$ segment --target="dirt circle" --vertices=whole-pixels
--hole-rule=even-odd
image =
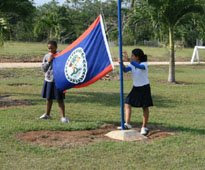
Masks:
[[[113,125],[107,125],[100,128],[101,129],[91,130],[71,131],[44,131],[46,130],[38,131],[31,131],[23,133],[20,133],[16,135],[17,139],[24,142],[43,146],[48,147],[70,147],[81,146],[102,141],[112,141],[121,142],[118,140],[111,139],[105,136],[105,134],[113,130],[116,130],[117,127]],[[175,134],[172,132],[166,131],[158,129],[152,129],[154,130],[150,130],[149,134],[147,135],[148,139],[146,140],[150,140],[157,139],[167,137]]]

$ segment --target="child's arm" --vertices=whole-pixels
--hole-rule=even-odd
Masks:
[[[129,67],[127,67],[123,65],[123,72],[126,72],[124,73],[128,72],[132,70],[131,67],[127,66]]]
[[[46,55],[43,59],[42,65],[42,69],[44,72],[48,72],[46,71],[48,70],[52,60],[51,61],[51,56],[47,59]]]
[[[137,68],[145,70],[145,66],[142,64],[137,63],[136,61],[132,61],[131,64]]]
[[[124,73],[131,71],[132,70],[131,67],[128,66],[128,67],[125,66],[123,62],[122,63],[123,68],[123,72],[126,72]],[[120,65],[120,63],[122,62],[118,61]]]

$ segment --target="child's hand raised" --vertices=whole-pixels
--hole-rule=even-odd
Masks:
[[[118,58],[118,62],[120,66],[121,63],[120,58]],[[122,66],[125,67],[123,62],[124,62],[122,58]]]
[[[121,61],[120,58],[118,58],[118,62],[120,65]],[[124,62],[123,58],[122,60],[122,64]]]
[[[121,60],[120,62],[120,58],[118,58],[118,62],[120,65]]]
[[[52,53],[48,59],[48,62],[50,62],[54,59],[54,55]]]

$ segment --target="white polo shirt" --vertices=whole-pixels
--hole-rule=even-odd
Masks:
[[[148,73],[148,66],[147,62],[141,62],[140,65],[144,65],[145,67],[145,69],[141,69],[137,68],[133,65],[131,63],[127,66],[131,68],[133,82],[133,86],[137,87],[142,86],[149,84]]]

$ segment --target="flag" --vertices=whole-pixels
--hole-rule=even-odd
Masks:
[[[87,86],[95,82],[104,76],[108,73],[113,70],[114,66],[112,61],[110,52],[106,37],[103,23],[101,14],[81,36],[65,49],[56,55],[53,61],[53,66],[54,78],[57,89],[63,91],[74,87],[78,88]]]

